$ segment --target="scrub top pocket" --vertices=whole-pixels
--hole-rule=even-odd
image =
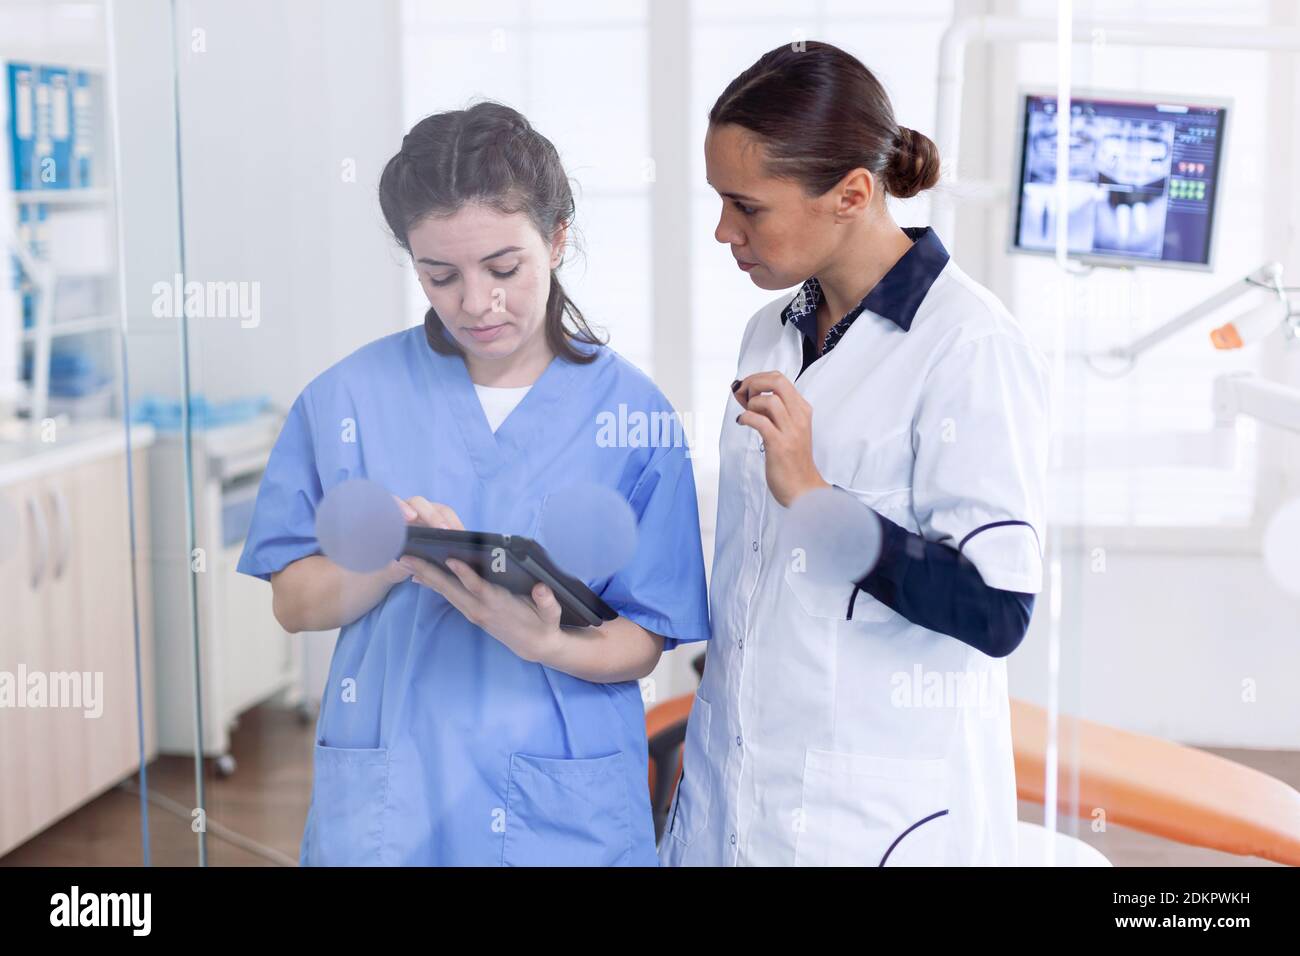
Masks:
[[[594,758],[554,758],[515,753],[511,757],[506,806],[502,864],[509,866],[610,866],[631,863],[632,837],[625,757],[621,752]]]
[[[811,866],[943,865],[951,835],[945,762],[940,759],[914,759],[881,757],[810,749],[806,752],[803,782],[801,829],[797,831],[795,865]]]
[[[330,747],[318,742],[314,750],[314,785],[309,818],[304,838],[302,860],[305,865],[338,866],[367,866],[384,865],[385,820],[389,789],[389,753],[387,749],[358,749]]]

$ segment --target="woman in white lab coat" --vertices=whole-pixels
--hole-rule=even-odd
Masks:
[[[1023,639],[1042,578],[1041,540],[1048,431],[1046,365],[1000,301],[957,267],[932,229],[900,229],[885,200],[913,196],[937,182],[940,158],[930,139],[897,123],[887,95],[865,65],[832,45],[812,43],[770,51],[732,82],[713,105],[705,147],[708,178],[724,204],[715,234],[756,286],[774,291],[798,286],[754,315],[745,331],[720,442],[721,474],[710,604],[714,639],[688,726],[682,780],[660,848],[661,861],[674,865],[769,864],[1007,864],[1015,862],[1016,798],[1004,659]],[[850,518],[869,510],[879,521],[879,560],[871,536],[830,575],[807,575],[803,559],[822,543],[792,503],[814,492]]]

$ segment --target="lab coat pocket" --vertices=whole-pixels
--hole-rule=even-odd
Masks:
[[[852,582],[828,581],[796,566],[794,562],[790,562],[785,569],[785,582],[794,595],[803,611],[812,617],[842,621],[884,621],[892,618],[895,614],[890,608],[864,592],[857,590]]]
[[[907,759],[808,749],[806,753],[795,859],[796,865],[827,866],[944,865],[951,836],[945,761],[938,759]]]
[[[317,742],[314,749],[314,775],[313,792],[303,851],[304,862],[310,865],[337,866],[372,866],[384,864],[385,817],[389,791],[389,751],[383,748],[367,749],[336,748]]]
[[[632,847],[626,758],[620,751],[606,756],[590,758],[554,758],[515,753],[511,757],[507,794],[502,863],[508,866],[608,866],[628,863]]]
[[[827,618],[860,622],[883,622],[898,618],[896,611],[865,592],[854,587],[855,575],[860,576],[871,570],[870,566],[818,568],[812,565],[817,555],[810,555],[805,568],[792,557],[785,568],[785,581],[804,610],[815,618]],[[864,506],[903,527],[910,527],[911,489],[902,488],[886,492],[876,492],[840,485],[840,490],[849,494]],[[870,555],[865,555],[862,562],[870,562]],[[862,549],[869,548],[866,541]]]
[[[668,830],[672,838],[687,847],[706,825],[711,801],[710,776],[698,762],[709,760],[708,744],[711,720],[711,706],[696,693],[688,720],[683,757],[683,771],[670,809]]]
[[[887,495],[910,490],[915,458],[910,424],[890,434],[882,436],[847,434],[827,438],[823,447],[814,446],[814,456],[820,466],[824,462],[821,472],[826,481],[844,488],[863,489],[864,494]]]

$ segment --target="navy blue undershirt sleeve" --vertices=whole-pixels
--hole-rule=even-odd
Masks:
[[[953,548],[912,533],[877,513],[882,529],[882,550],[876,567],[854,585],[915,624],[953,637],[995,658],[1006,657],[1021,643],[1027,631],[1036,596],[992,588],[985,584],[975,565]]]

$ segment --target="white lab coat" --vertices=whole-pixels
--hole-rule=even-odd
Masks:
[[[716,543],[710,597],[713,637],[686,733],[683,777],[659,851],[666,865],[803,865],[1012,864],[1016,857],[1016,798],[1005,663],[946,636],[916,625],[860,590],[847,617],[853,585],[814,585],[775,550],[787,510],[776,503],[764,479],[764,449],[756,430],[734,422],[741,409],[733,397],[724,417]],[[959,546],[991,587],[1034,594],[1041,589],[1044,489],[1049,425],[1046,364],[999,301],[948,261],[917,308],[909,330],[867,310],[859,316],[835,347],[801,374],[801,332],[779,319],[789,295],[758,311],[745,331],[736,377],[780,369],[813,406],[813,457],[821,475],[906,530]]]

